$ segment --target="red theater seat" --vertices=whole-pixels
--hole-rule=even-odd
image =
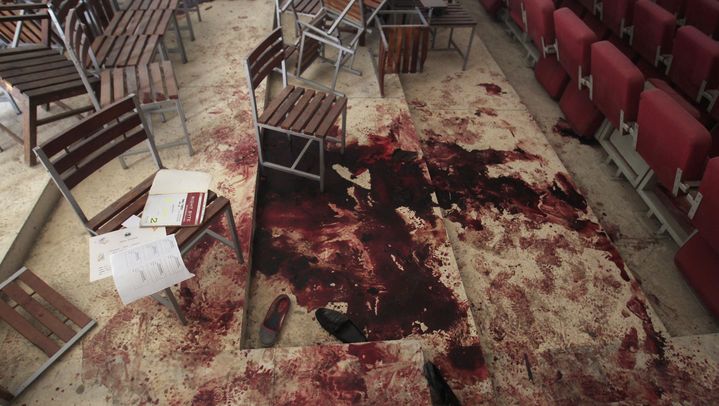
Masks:
[[[683,16],[686,5],[686,0],[657,0],[656,3],[666,10],[672,14],[676,16]]]
[[[697,233],[679,249],[675,257],[675,263],[686,279],[715,317],[719,317],[719,189],[719,158],[712,158],[707,165],[699,190],[702,195],[702,199],[692,220],[692,224],[697,228]]]
[[[627,27],[632,25],[632,20],[634,4],[636,0],[615,0],[611,1],[602,1],[602,20],[604,25],[615,34],[619,36],[623,36],[622,32],[622,28]]]
[[[544,88],[550,97],[556,100],[562,95],[569,81],[569,77],[557,60],[554,55],[548,55],[550,56],[540,58],[535,65],[535,76],[537,80]]]
[[[708,130],[677,104],[673,98],[661,90],[657,89],[651,89],[641,93],[637,123],[639,128],[636,149],[654,172],[658,182],[667,190],[673,190],[677,168],[682,170],[682,181],[695,181],[701,179],[704,168],[711,146],[711,137]]]
[[[530,39],[540,52],[540,57],[534,67],[536,79],[553,99],[558,99],[564,90],[569,80],[569,77],[557,60],[554,54],[544,55],[543,49],[543,45],[552,45],[555,41],[555,36],[553,14],[555,10],[554,4],[552,0],[530,0],[525,3],[526,10],[527,32]]]
[[[693,26],[697,28],[709,36],[716,39],[719,38],[719,0],[687,0],[685,14],[685,24]]]
[[[692,26],[684,26],[677,31],[673,46],[672,62],[669,69],[668,76],[675,88],[682,93],[693,103],[697,103],[704,84],[706,89],[715,89],[719,83],[719,43]],[[655,86],[666,88],[666,84],[663,84],[653,78],[650,82]]]
[[[652,65],[657,67],[657,59],[660,54],[667,54],[671,53],[672,47],[672,41],[676,26],[676,19],[671,13],[654,3],[648,0],[637,0],[634,7],[633,18],[633,34],[631,44],[632,48],[646,61]]]
[[[644,86],[644,78],[639,70],[630,60],[608,41],[601,41],[591,45],[592,98],[592,100],[597,108],[610,122],[614,128],[620,128],[622,112],[623,113],[623,123],[636,122],[639,103],[639,98]]]
[[[559,105],[572,129],[581,136],[587,138],[592,137],[599,127],[603,119],[601,114],[594,106],[586,89],[579,90],[579,80],[590,73],[590,45],[598,40],[596,35],[582,20],[567,8],[562,8],[554,12],[555,35],[557,40],[558,56],[560,64],[569,75],[571,79],[560,100]]]
[[[580,3],[575,0],[561,0],[558,7],[565,7],[570,9],[576,15],[580,17],[582,17],[586,12],[585,8]]]

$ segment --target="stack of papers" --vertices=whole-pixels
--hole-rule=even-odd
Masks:
[[[140,226],[145,227],[168,226],[196,226],[202,223],[207,199],[207,193],[212,179],[210,174],[202,172],[173,170],[162,169],[156,174],[152,185],[149,191],[148,198],[143,211]]]

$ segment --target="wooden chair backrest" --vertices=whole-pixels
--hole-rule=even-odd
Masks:
[[[363,27],[365,27],[365,19],[362,0],[323,0],[323,7],[333,15],[340,15],[351,3],[351,8],[344,18],[351,21],[356,25]]]
[[[409,73],[422,72],[427,55],[429,42],[429,27],[415,26],[394,26],[392,27],[382,27],[379,42],[379,51],[377,68],[381,95],[384,96],[384,74],[390,74]]]
[[[99,71],[91,45],[95,37],[89,27],[85,18],[86,5],[81,4],[69,11],[65,20],[64,32],[65,40],[65,44],[68,49],[74,53],[82,69],[91,67]]]
[[[143,141],[147,141],[159,168],[161,163],[152,138],[148,134],[135,95],[131,95],[110,105],[56,136],[35,149],[37,156],[50,173],[59,188],[64,194],[109,162]],[[72,196],[66,196],[69,201],[73,201]]]
[[[115,11],[109,0],[84,0],[85,5],[86,4],[89,11],[94,19],[94,22],[98,31],[97,34],[101,34],[109,24],[115,15]]]
[[[82,4],[81,0],[48,0],[47,2],[49,7],[52,9],[61,27],[64,28],[65,21],[71,9],[76,7],[81,4]]]
[[[52,37],[56,44],[58,39],[53,33],[51,27],[52,26],[46,5],[41,3],[34,4],[2,4],[0,11],[0,38],[8,44],[8,46],[12,46],[18,26],[22,26],[19,33],[18,44],[43,44],[50,47]],[[22,21],[18,20],[22,16]]]
[[[248,72],[248,79],[252,90],[256,89],[263,80],[276,68],[280,66],[284,60],[285,56],[284,46],[281,27],[276,29],[253,50],[247,57],[246,64]]]

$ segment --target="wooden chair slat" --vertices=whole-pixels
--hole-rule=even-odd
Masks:
[[[138,95],[141,101],[151,100],[151,84],[150,80],[149,71],[147,65],[141,65],[137,67],[138,73],[139,84]]]
[[[25,95],[29,97],[50,97],[53,95],[60,95],[64,92],[68,92],[68,94],[74,90],[86,91],[84,83],[79,79],[50,86],[43,87],[25,92]]]
[[[257,75],[265,65],[273,59],[280,51],[280,47],[284,52],[284,45],[281,38],[278,38],[276,42],[271,44],[271,46],[266,49],[265,52],[261,53],[255,61],[253,61],[248,65],[251,75]]]
[[[166,95],[167,93],[164,86],[165,81],[163,80],[161,68],[159,63],[154,63],[150,65],[150,71],[152,79],[153,94],[153,98],[155,102],[164,101],[168,99]]]
[[[280,106],[277,110],[268,121],[267,124],[273,126],[277,126],[289,111],[294,107],[296,102],[301,96],[305,90],[304,88],[296,87]]]
[[[279,127],[286,129],[290,129],[292,125],[299,117],[304,111],[309,104],[315,93],[313,90],[306,90],[302,96],[297,102],[296,106],[292,110],[281,123]]]
[[[141,37],[136,36],[128,37],[122,49],[118,54],[118,56],[113,66],[128,66],[128,61],[136,45]],[[139,48],[143,44],[138,44]]]
[[[308,134],[315,133],[317,128],[329,111],[335,99],[335,96],[330,94],[326,96],[322,103],[321,107],[320,107],[306,126],[303,130],[303,132]]]
[[[0,56],[0,65],[7,63],[12,63],[23,60],[40,58],[50,56],[56,55],[60,55],[57,50],[53,49],[47,49],[41,48],[36,51],[32,52],[27,52],[16,54],[6,55]]]
[[[56,77],[63,76],[69,74],[75,74],[75,77],[78,77],[76,68],[74,66],[71,66],[55,69],[47,72],[43,72],[23,75],[14,77],[11,81],[12,85],[17,86],[28,83],[46,79],[50,76],[54,76]]]
[[[76,71],[65,75],[51,77],[43,80],[39,80],[16,85],[14,86],[22,92],[27,92],[47,87],[75,81],[80,79]]]
[[[47,328],[64,342],[68,342],[75,335],[75,331],[54,315],[46,308],[36,300],[29,295],[26,291],[15,282],[11,282],[3,288],[3,292],[11,299],[17,303],[31,316]]]
[[[128,65],[133,66],[137,65],[141,57],[149,37],[145,36],[141,36],[138,41],[137,45],[130,56],[128,60]]]
[[[125,85],[124,74],[126,70],[125,68],[114,68],[112,71],[112,86],[113,90],[112,97],[115,100],[119,100],[125,97],[127,94],[125,91]]]
[[[89,317],[66,299],[55,290],[38,277],[32,271],[28,270],[20,275],[19,279],[28,286],[61,313],[68,318],[74,323],[81,328],[85,326],[92,321]]]
[[[277,28],[251,52],[248,54],[247,59],[248,65],[254,65],[257,60],[264,51],[280,39],[281,41],[281,34],[282,36],[281,28]]]
[[[134,199],[113,217],[109,219],[96,230],[98,234],[103,234],[109,232],[115,231],[122,228],[122,223],[124,222],[133,215],[141,215],[148,197],[148,191],[146,191],[138,196],[134,196]]]
[[[0,317],[12,327],[31,342],[43,351],[46,355],[51,356],[61,349],[58,344],[38,330],[17,312],[13,309],[4,301],[0,300]]]
[[[333,126],[340,115],[344,110],[346,106],[347,99],[343,97],[337,100],[317,130],[317,135],[323,137],[327,136],[330,130]]]
[[[284,50],[280,47],[276,53],[272,57],[267,64],[266,64],[254,75],[252,82],[253,89],[257,87],[273,70],[279,66],[284,59]]]
[[[301,132],[302,130],[322,104],[322,102],[326,94],[320,92],[316,92],[312,100],[307,108],[303,112],[300,116],[294,123],[291,128],[292,131]]]
[[[129,191],[119,199],[94,216],[88,221],[87,225],[91,230],[96,230],[112,218],[114,217],[128,205],[137,196],[141,195],[149,190],[155,177],[154,173]]]
[[[11,71],[4,72],[0,75],[3,79],[12,83],[12,79],[16,77],[36,73],[52,71],[57,69],[69,67],[74,66],[72,62],[67,60],[57,62],[29,67],[19,69],[15,69]]]
[[[163,35],[167,29],[168,26],[173,15],[173,11],[169,10],[165,10],[161,12],[161,17],[158,23],[154,26],[155,34],[159,35]]]
[[[152,60],[159,41],[159,36],[153,35],[148,38],[138,62],[140,64],[149,64]]]
[[[288,85],[274,98],[271,101],[265,109],[259,119],[259,122],[263,123],[267,121],[286,98],[294,90],[294,86]]]
[[[86,163],[79,168],[65,179],[65,182],[69,188],[73,187],[104,165],[122,154],[141,142],[148,139],[144,129],[140,129],[135,132],[106,150],[101,154]]]
[[[106,106],[110,104],[113,100],[113,91],[112,87],[113,83],[111,79],[111,70],[106,69],[101,72],[101,83],[100,102],[102,106]]]
[[[40,65],[59,62],[68,60],[64,56],[57,54],[55,55],[42,57],[40,58],[26,59],[18,61],[12,62],[7,62],[0,65],[0,76],[3,71],[7,71]]]
[[[141,124],[141,120],[138,114],[137,113],[124,117],[117,123],[109,124],[100,131],[87,138],[79,145],[74,145],[72,150],[68,153],[55,161],[56,170],[61,174],[81,162],[94,153],[111,144],[115,140]]]
[[[114,120],[114,118],[133,111],[135,107],[133,100],[129,98],[117,102],[94,114],[52,138],[42,145],[41,148],[48,158],[51,158],[68,147],[80,140],[95,132],[105,124]]]

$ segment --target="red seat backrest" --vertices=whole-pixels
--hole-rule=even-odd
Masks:
[[[569,8],[560,8],[554,12],[554,24],[558,47],[558,58],[561,65],[573,80],[579,80],[579,68],[581,68],[582,76],[588,75],[590,67],[590,45],[598,40],[596,34],[576,15]]]
[[[707,89],[715,89],[719,81],[719,43],[692,26],[684,26],[678,30],[674,40],[672,62],[668,75],[671,81],[692,100],[697,98],[703,81],[707,81]]]
[[[524,27],[524,23],[522,17],[522,3],[524,3],[524,0],[508,0],[508,5],[510,16],[517,26],[524,32],[526,32],[526,27]]]
[[[656,3],[666,10],[672,14],[676,16],[683,16],[686,5],[686,0],[657,0]]]
[[[719,0],[687,0],[685,15],[685,23],[695,27],[709,36],[715,38],[715,39],[719,37]]]
[[[704,240],[712,247],[715,252],[719,253],[719,157],[710,159],[706,166],[705,172],[698,191],[702,194],[702,199],[698,208],[692,220],[693,225],[697,228]]]
[[[711,137],[708,130],[679,105],[674,99],[663,91],[658,89],[651,89],[643,92],[640,97],[638,117],[638,136],[636,149],[655,173],[660,184],[672,191],[677,168],[683,171],[682,181],[695,181],[700,179],[711,147]]]
[[[624,122],[636,122],[639,103],[639,98],[644,86],[644,78],[640,70],[620,51],[608,41],[600,41],[591,45],[592,96],[592,100],[598,110],[602,112],[615,128],[620,128],[620,112],[624,111]]]
[[[553,43],[555,38],[553,15],[555,8],[552,0],[532,0],[525,3],[527,24],[527,32],[531,40],[543,55],[542,48],[542,37],[544,40],[544,44],[549,45]]]
[[[674,34],[676,27],[676,17],[660,6],[648,0],[637,0],[634,7],[633,20],[634,30],[633,28],[632,48],[646,61],[656,67],[657,51],[661,54],[667,54],[671,53]]]
[[[634,4],[636,0],[614,0],[612,1],[606,1],[602,2],[602,21],[612,32],[618,35],[621,35],[622,26],[626,27],[632,25],[632,21]]]

